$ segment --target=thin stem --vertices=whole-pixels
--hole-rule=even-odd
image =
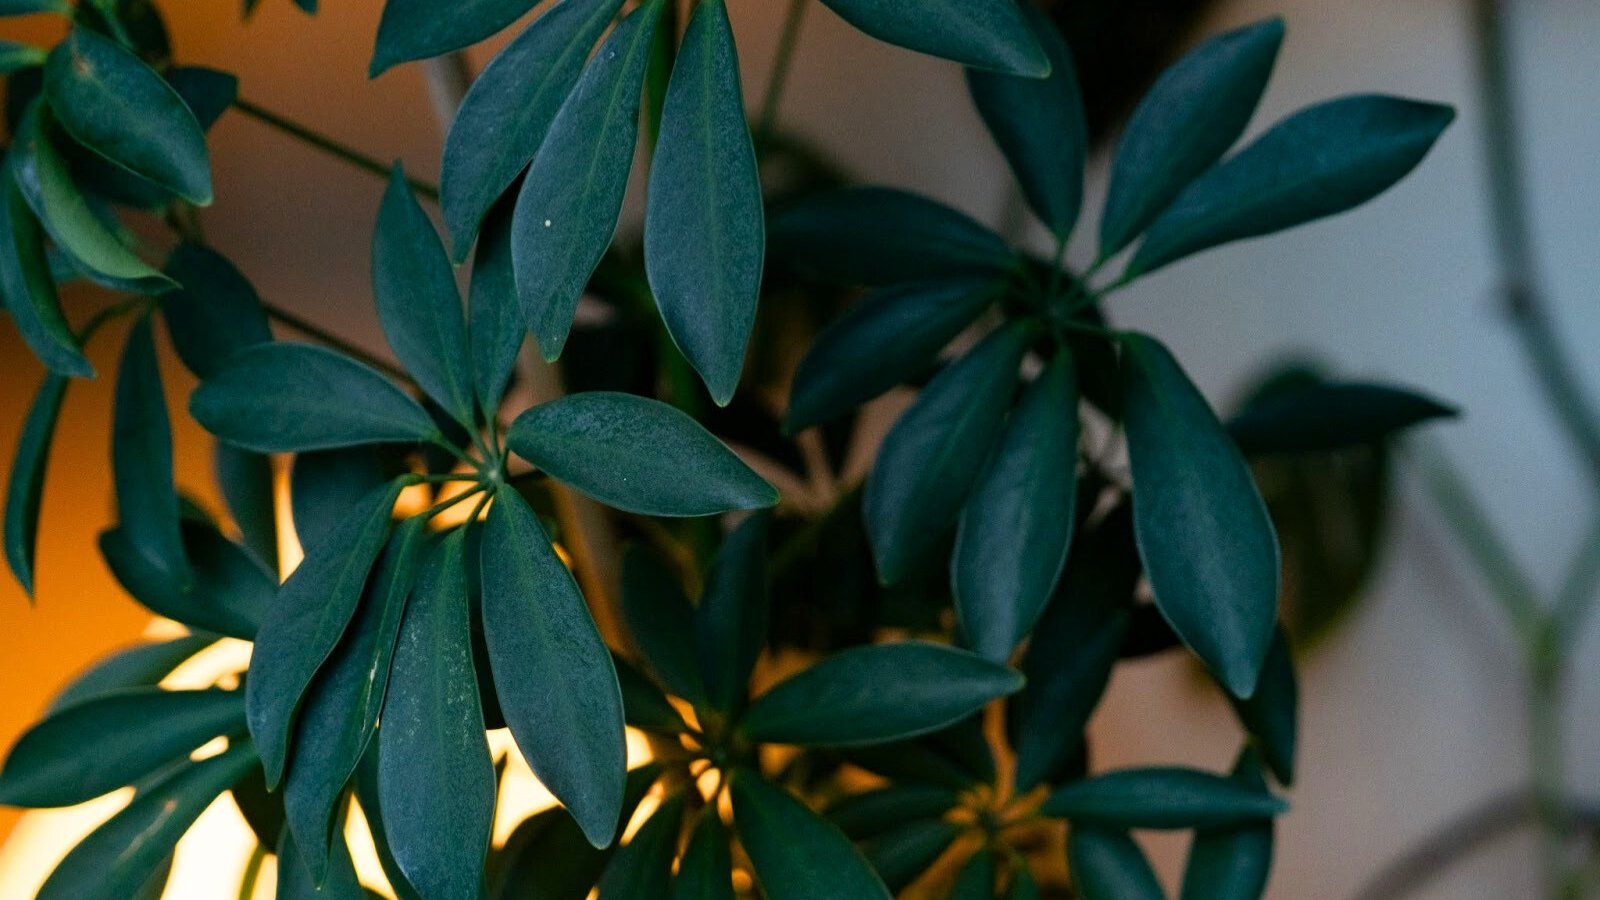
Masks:
[[[371,156],[312,129],[244,99],[235,99],[234,107],[254,119],[304,143],[376,176],[387,178],[391,171],[391,166]],[[430,183],[408,176],[407,181],[416,193],[436,202],[440,195],[438,187]]]
[[[1068,234],[1057,235],[1057,243],[1052,262],[1047,295],[1053,298],[1058,290],[1062,276],[1062,268],[1067,250]],[[1083,278],[1079,279],[1076,287],[1080,289],[1087,282],[1087,273]]]
[[[430,484],[469,483],[478,483],[482,480],[478,476],[459,474],[448,474],[444,475],[423,475],[419,476],[421,483]]]
[[[305,335],[358,360],[390,377],[415,387],[415,382],[404,369],[369,352],[326,329],[278,305],[263,301],[263,308],[270,318]]]
[[[1569,567],[1556,601],[1549,625],[1552,639],[1563,642],[1563,651],[1568,650],[1581,632],[1586,619],[1593,606],[1594,595],[1600,580],[1600,516],[1597,516],[1582,539],[1578,552]]]
[[[790,0],[783,27],[770,73],[758,123],[755,142],[759,148],[766,146],[775,132],[779,108],[792,66],[795,51],[809,0]]]
[[[483,463],[475,458],[442,436],[436,434],[429,438],[428,442],[437,447],[444,450],[461,462],[470,466],[481,473],[483,469]]]
[[[248,859],[243,875],[238,896],[240,900],[251,900],[254,896],[259,879],[267,853],[265,846],[257,842]]]

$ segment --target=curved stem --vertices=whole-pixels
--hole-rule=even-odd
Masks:
[[[317,324],[273,303],[263,301],[262,305],[269,318],[343,353],[396,380],[415,386],[415,382],[404,369],[373,354]]]
[[[778,112],[791,69],[794,55],[807,6],[807,0],[790,0],[766,89],[756,132],[755,142],[758,148],[765,147],[770,140],[776,127]]]
[[[241,883],[238,896],[240,900],[253,900],[257,885],[267,853],[265,848],[261,843],[257,842],[248,859]]]
[[[391,171],[391,165],[310,128],[242,98],[237,98],[234,103],[234,108],[259,122],[275,129],[311,147],[379,177],[388,178]],[[437,202],[440,195],[438,187],[430,183],[408,176],[407,182],[417,194]]]

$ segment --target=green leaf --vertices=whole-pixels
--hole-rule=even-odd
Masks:
[[[438,56],[473,45],[499,32],[536,5],[539,0],[460,0],[451,7],[448,15],[442,15],[432,0],[387,0],[380,23],[374,55],[369,68],[369,77],[375,78],[396,64]]]
[[[56,245],[87,277],[111,289],[156,295],[174,286],[173,282],[130,250],[92,208],[77,187],[60,152],[53,145],[46,134],[53,123],[42,104],[32,105],[17,128],[13,150],[12,174],[23,196]]]
[[[278,571],[278,543],[275,474],[271,457],[237,448],[223,442],[217,442],[214,447],[213,468],[215,479],[241,535],[243,546],[274,573]]]
[[[1122,380],[1125,424],[1133,486],[1133,504],[1138,544],[1158,607],[1183,642],[1192,648],[1233,695],[1246,698],[1253,693],[1276,621],[1280,576],[1279,551],[1274,529],[1247,465],[1208,404],[1165,347],[1149,336],[1130,334],[1122,338]]]
[[[11,154],[0,168],[0,299],[10,312],[17,331],[32,352],[52,373],[72,377],[92,378],[95,370],[82,353],[80,342],[61,311],[55,283],[51,273],[41,226],[34,216],[14,179],[15,155]]]
[[[663,0],[648,0],[620,22],[590,61],[551,124],[523,182],[512,224],[513,257],[521,300],[545,359],[554,361],[562,352],[580,296],[613,237],[634,158],[644,75],[654,32],[664,6]]]
[[[1198,831],[1191,846],[1182,885],[1181,900],[1258,900],[1264,895],[1270,873],[1274,842],[1274,825],[1271,819],[1239,827]],[[1267,790],[1259,758],[1249,749],[1241,755],[1231,778],[1244,786],[1261,791]]]
[[[697,5],[679,48],[665,102],[659,139],[652,161],[644,240],[648,277],[669,334],[705,382],[716,404],[726,406],[737,388],[756,311],[765,251],[764,205],[753,144],[748,131],[734,39],[724,0],[708,0]]]
[[[997,662],[1005,662],[1019,642],[1033,629],[1054,591],[1066,563],[1076,516],[1078,434],[1078,390],[1072,354],[1063,349],[1022,395],[960,516],[952,566],[952,584],[962,636],[975,652]]]
[[[963,358],[942,370],[926,387],[885,438],[864,493],[865,519],[881,583],[898,583],[929,554],[954,523],[995,442],[1018,382],[1018,369],[1030,339],[1030,327],[1017,322],[994,332]]]
[[[853,840],[867,839],[913,821],[939,818],[960,804],[959,791],[943,786],[914,783],[893,783],[887,786],[847,797],[828,808],[825,816]]]
[[[122,45],[89,29],[78,26],[51,54],[44,74],[44,94],[57,121],[75,140],[129,171],[170,190],[199,207],[212,203],[212,182],[204,133],[189,106],[168,82]]]
[[[19,70],[35,68],[42,65],[48,57],[48,53],[41,48],[9,40],[0,40],[0,75],[8,75]]]
[[[683,855],[674,880],[672,900],[735,900],[732,884],[732,861],[727,832],[715,807],[707,807],[700,814]]]
[[[442,168],[441,203],[457,260],[464,259],[485,216],[535,156],[562,105],[574,88],[589,54],[622,5],[621,0],[561,0],[535,20],[491,60],[474,81],[462,102],[446,141]]]
[[[1192,182],[1150,226],[1124,277],[1143,275],[1190,254],[1233,241],[1273,233],[1351,209],[1383,193],[1417,166],[1455,116],[1453,109],[1447,106],[1378,95],[1360,95],[1324,102],[1288,117],[1241,151]]]
[[[116,382],[112,445],[112,464],[119,522],[117,529],[125,546],[143,557],[147,562],[164,570],[175,584],[184,588],[192,578],[179,527],[179,506],[173,471],[173,451],[171,431],[149,317],[140,317],[130,330]]]
[[[986,846],[973,855],[958,873],[947,900],[993,900],[995,893],[997,867],[994,851]]]
[[[352,506],[393,479],[410,472],[406,459],[391,446],[370,445],[301,453],[294,458],[290,476],[290,495],[294,528],[300,544],[309,548],[327,543]]]
[[[306,558],[283,585],[257,636],[252,658],[252,670],[246,686],[251,732],[260,753],[269,788],[277,788],[287,763],[290,735],[306,689],[339,642],[355,613],[365,584],[387,536],[391,513],[404,482],[397,480],[366,495],[347,514],[324,543],[306,547]]]
[[[33,597],[37,542],[38,522],[47,466],[57,421],[68,382],[64,376],[51,374],[46,377],[32,403],[20,435],[9,476],[4,513],[4,538],[6,558],[11,570],[29,596]]]
[[[1020,4],[1024,18],[1050,62],[1048,78],[1024,77],[974,69],[967,72],[968,87],[981,116],[1004,153],[1030,207],[1061,241],[1065,241],[1077,222],[1082,205],[1084,168],[1088,141],[1088,128],[1074,60],[1064,37],[1044,12],[1027,2]]]
[[[1257,691],[1248,701],[1229,697],[1242,724],[1259,742],[1262,754],[1267,764],[1280,783],[1286,786],[1293,783],[1297,742],[1298,688],[1293,656],[1281,627],[1275,634],[1264,664]]]
[[[569,396],[531,408],[512,422],[507,437],[512,450],[550,475],[611,507],[643,515],[684,517],[711,515],[737,509],[754,509],[772,506],[778,502],[777,491],[689,416],[659,401],[621,393],[596,391]]]
[[[862,848],[869,862],[890,891],[898,893],[922,876],[952,845],[964,830],[963,826],[937,818],[911,822],[891,830],[866,843]]]
[[[1038,900],[1039,895],[1036,883],[1030,871],[1023,865],[1014,865],[1012,869],[1012,881],[1008,895],[1008,900]]]
[[[650,672],[670,693],[696,704],[705,704],[706,694],[696,649],[695,612],[673,572],[652,552],[636,544],[625,551],[622,564],[622,612],[633,642]]]
[[[0,0],[0,16],[15,16],[39,13],[51,13],[64,16],[70,16],[73,11],[73,7],[69,0]]]
[[[276,599],[277,579],[246,551],[225,538],[212,523],[186,520],[181,525],[185,556],[189,561],[181,571],[161,560],[141,552],[121,527],[101,533],[98,548],[116,579],[136,600],[153,611],[191,627],[248,640],[257,636],[260,622]]]
[[[433,548],[419,577],[401,626],[379,735],[379,789],[389,845],[406,878],[423,897],[479,897],[482,891],[484,861],[489,847],[497,793],[494,766],[487,742],[473,659],[463,529],[458,529]]]
[[[161,308],[176,351],[190,371],[202,379],[216,373],[233,354],[251,346],[270,342],[273,338],[265,311],[253,287],[227,259],[203,246],[186,242],[179,245],[168,259],[165,272],[182,287],[161,296]]]
[[[384,334],[400,362],[426,392],[460,423],[470,425],[474,422],[473,381],[464,316],[453,270],[432,224],[415,200],[401,166],[395,166],[380,209],[372,245],[372,275],[377,309]]]
[[[962,650],[930,643],[909,642],[845,650],[782,682],[754,700],[740,727],[754,741],[813,746],[848,746],[886,742],[929,733],[966,718],[996,698],[1015,693],[1023,687],[1023,678],[1012,670]]]
[[[889,900],[890,895],[865,858],[838,829],[779,788],[770,785],[753,773],[738,769],[730,780],[736,830],[755,870],[755,874],[768,900],[873,900]]]
[[[687,723],[661,690],[645,676],[624,659],[613,654],[613,663],[616,671],[624,707],[626,725],[661,734],[674,735],[688,732]]]
[[[1082,900],[1164,900],[1165,896],[1153,869],[1138,844],[1125,832],[1076,826],[1071,829],[1068,840],[1068,860],[1074,886]]]
[[[747,519],[726,540],[712,564],[694,618],[695,640],[707,702],[721,712],[735,712],[742,708],[748,696],[748,682],[767,640],[770,612],[766,555],[769,517],[758,514]]]
[[[147,882],[162,869],[180,838],[219,795],[246,776],[257,760],[249,742],[234,742],[224,753],[194,764],[186,764],[157,782],[141,789],[128,805],[73,848],[52,873],[37,896],[38,900],[120,900],[137,895]]]
[[[1052,793],[1041,808],[1043,813],[1091,828],[1118,829],[1177,829],[1230,827],[1271,818],[1287,810],[1287,804],[1267,791],[1203,771],[1169,766],[1118,770],[1067,785]]]
[[[771,254],[807,274],[826,282],[873,286],[940,279],[1001,277],[1013,272],[1019,264],[1004,239],[962,213],[917,194],[881,187],[851,187],[815,195],[784,209],[774,221],[768,237]]]
[[[1380,442],[1427,421],[1455,417],[1458,411],[1429,397],[1385,385],[1322,382],[1273,392],[1254,401],[1226,424],[1230,435],[1245,455],[1328,452]]]
[[[278,862],[278,879],[276,900],[366,900],[369,896],[359,881],[348,846],[342,835],[337,836],[333,842],[332,864],[328,868],[326,877],[320,880],[313,877],[305,859],[289,831],[285,830],[281,835],[277,850]]]
[[[190,412],[201,425],[223,440],[257,452],[297,452],[377,443],[427,441],[439,435],[438,427],[418,403],[387,378],[363,364],[331,350],[308,344],[275,343],[252,347],[233,355],[218,372],[204,380],[190,398]]]
[[[607,866],[597,886],[598,900],[630,900],[643,897],[666,898],[671,895],[672,871],[684,809],[684,798],[681,792],[665,800],[643,825],[628,843],[618,849]]]
[[[358,766],[352,792],[365,813],[374,843],[375,854],[385,875],[396,890],[398,900],[424,900],[407,880],[394,856],[388,839],[386,821],[379,792],[380,766],[380,740],[369,741],[367,750]]]
[[[51,700],[46,716],[52,715],[78,703],[123,689],[156,685],[181,664],[216,642],[215,635],[197,634],[164,641],[139,644],[106,657],[78,675]]]
[[[217,690],[169,691],[154,687],[134,687],[91,698],[61,710],[32,727],[15,744],[0,773],[0,804],[33,808],[72,806],[141,780],[219,736],[235,736],[244,734],[244,704],[241,692]]]
[[[1050,73],[1050,60],[1031,34],[1027,22],[1014,0],[924,0],[913,13],[892,0],[823,0],[830,9],[862,31],[883,41],[974,67],[992,69],[1026,77],[1041,78]]]
[[[519,354],[527,335],[526,323],[515,286],[510,239],[511,206],[504,203],[496,207],[485,224],[473,263],[469,295],[469,337],[475,391],[484,419],[491,419],[497,412],[515,370]]]
[[[415,516],[397,529],[370,577],[370,583],[347,633],[306,690],[295,732],[293,756],[283,794],[289,824],[296,837],[300,857],[319,883],[328,870],[330,846],[341,794],[352,777],[376,729],[389,682],[391,665],[408,597],[415,582],[427,532],[425,518]]]
[[[983,733],[981,719],[975,716],[937,733],[915,739],[866,747],[849,748],[843,755],[853,764],[891,780],[933,784],[960,791],[986,783],[992,784],[997,776],[994,758]]]
[[[1110,185],[1100,229],[1101,257],[1109,257],[1127,246],[1200,175],[1213,165],[1240,137],[1258,105],[1270,76],[1284,36],[1284,20],[1275,17],[1215,36],[1188,53],[1159,77],[1131,116],[1118,145],[1112,168]]]
[[[513,737],[537,777],[568,808],[595,847],[606,847],[613,839],[623,798],[626,762],[622,700],[611,658],[577,585],[560,560],[531,509],[515,491],[499,491],[489,513],[481,550],[484,631],[497,694]]]
[[[203,131],[208,131],[222,115],[232,107],[238,97],[238,77],[231,73],[200,66],[175,66],[165,72],[167,80],[189,108]]]
[[[999,289],[992,279],[962,279],[895,285],[873,293],[855,305],[819,336],[797,368],[784,428],[791,433],[828,421],[925,372],[941,351],[991,304]]]

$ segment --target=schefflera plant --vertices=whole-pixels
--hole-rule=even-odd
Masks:
[[[452,472],[399,474],[353,499],[306,548],[306,558],[284,584],[258,631],[246,690],[248,719],[269,789],[281,789],[294,842],[317,883],[325,876],[341,798],[370,741],[378,746],[377,799],[388,821],[388,843],[401,872],[423,897],[477,896],[495,807],[495,775],[486,740],[472,635],[482,633],[496,704],[525,759],[597,847],[612,842],[624,798],[626,765],[622,701],[611,659],[579,589],[531,506],[511,483],[512,452],[546,475],[620,510],[651,516],[702,516],[775,504],[777,492],[691,419],[658,401],[624,394],[584,393],[534,406],[504,428],[496,417],[524,332],[503,240],[481,242],[466,316],[443,245],[397,169],[380,211],[373,248],[373,287],[382,328],[398,359],[439,409],[434,416],[398,385],[350,356],[312,345],[269,343],[234,354],[193,393],[190,406],[194,418],[224,441],[260,453],[317,453],[396,443],[433,445],[460,462]],[[415,484],[459,485],[425,512],[391,523],[400,492]],[[439,530],[429,522],[462,503],[471,505],[465,523]]]

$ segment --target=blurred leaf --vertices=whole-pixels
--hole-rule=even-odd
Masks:
[[[959,805],[960,797],[958,791],[942,786],[912,783],[892,783],[887,786],[845,797],[827,809],[825,816],[853,840],[867,839],[915,820],[938,818]]]
[[[747,519],[724,542],[707,575],[706,584],[694,616],[695,640],[707,702],[718,711],[737,713],[747,700],[749,680],[766,642],[771,614],[766,563],[768,517],[758,514]]]
[[[622,563],[622,611],[633,645],[637,648],[650,672],[670,693],[696,704],[705,703],[705,690],[696,645],[694,609],[672,571],[651,551],[636,544],[625,551]]]
[[[42,66],[48,55],[45,50],[30,45],[8,40],[0,40],[0,75],[8,75],[18,70]]]
[[[120,527],[101,533],[98,548],[115,578],[138,602],[154,612],[194,628],[249,640],[257,635],[261,621],[276,599],[277,581],[254,557],[222,535],[211,522],[185,520],[181,527],[187,581],[167,563],[140,552]]]
[[[950,847],[963,831],[962,826],[937,818],[929,818],[908,823],[887,831],[864,844],[863,851],[873,868],[891,892],[901,891],[926,872]]]
[[[656,810],[627,843],[614,853],[598,883],[598,900],[631,900],[645,897],[666,899],[671,896],[672,872],[684,810],[684,795],[680,792],[664,800]]]
[[[961,790],[983,783],[992,783],[997,776],[994,759],[982,730],[981,716],[975,716],[941,731],[915,739],[868,747],[851,747],[843,754],[846,760],[871,772],[899,782],[917,782]]]
[[[686,722],[664,693],[644,675],[623,659],[613,654],[613,663],[615,667],[622,699],[626,723],[630,726],[655,733],[672,735],[684,733],[689,729]]]
[[[72,4],[67,0],[0,0],[0,16],[14,16],[38,13],[49,13],[65,16],[70,16],[73,10]]]
[[[996,877],[996,861],[994,851],[988,847],[984,847],[971,857],[958,873],[949,895],[949,900],[991,900],[995,897]]]
[[[1383,385],[1321,382],[1276,390],[1255,399],[1227,424],[1229,433],[1246,456],[1324,452],[1373,444],[1393,437],[1403,431],[1432,420],[1456,417],[1457,410],[1419,394]]]
[[[1028,23],[1013,0],[925,0],[914,16],[897,7],[874,0],[823,0],[836,14],[867,34],[892,44],[975,67],[987,68],[1021,76],[1040,78],[1050,74],[1050,60],[1029,31]]]
[[[232,355],[248,347],[269,342],[273,339],[265,311],[253,287],[227,259],[204,246],[186,242],[179,245],[168,259],[165,272],[182,287],[161,296],[161,308],[175,349],[187,368],[198,377],[205,378],[217,372]]]
[[[1199,770],[1170,767],[1152,767],[1113,771],[1064,786],[1051,794],[1042,807],[1042,813],[1090,828],[1119,829],[1176,829],[1228,827],[1272,818],[1287,810],[1286,803],[1265,790]]]
[[[14,168],[18,155],[14,150],[0,166],[0,296],[19,334],[32,352],[53,373],[63,376],[89,378],[95,374],[93,367],[83,355],[79,340],[63,315],[45,249],[43,232],[14,179]]]
[[[732,882],[733,873],[728,834],[715,807],[707,807],[699,816],[683,855],[674,879],[672,900],[735,900]]]
[[[889,900],[889,894],[864,857],[837,828],[780,789],[765,782],[754,773],[739,769],[732,775],[731,788],[736,830],[755,870],[757,879],[768,900],[874,900]]]
[[[51,374],[46,376],[31,405],[20,434],[8,481],[4,517],[4,538],[6,557],[11,570],[31,599],[34,591],[38,524],[46,471],[57,422],[68,382],[64,376]]]
[[[84,701],[124,689],[156,685],[181,664],[216,642],[216,637],[208,634],[195,634],[164,641],[143,643],[107,656],[79,674],[53,697],[46,713],[47,717]]]
[[[190,569],[179,527],[179,507],[173,471],[173,444],[164,394],[149,317],[140,317],[130,330],[116,381],[111,457],[118,516],[117,532],[124,547],[140,555],[148,563],[163,569],[175,586],[186,589],[194,577]]]
[[[447,15],[440,15],[438,7],[430,0],[387,0],[380,23],[374,55],[369,67],[369,77],[374,78],[396,64],[438,56],[473,45],[504,29],[534,6],[539,0],[458,0]],[[309,12],[315,10],[315,0],[310,0]]]
[[[335,836],[332,843],[331,865],[326,865],[325,878],[316,879],[290,833],[283,831],[277,851],[278,861],[278,878],[276,900],[367,900],[368,894],[359,881],[347,843],[342,833]]]
[[[1191,846],[1182,884],[1181,900],[1258,900],[1264,895],[1270,873],[1274,840],[1274,824],[1271,819],[1234,828],[1197,831]],[[1251,750],[1245,750],[1236,766],[1231,777],[1241,785],[1260,791],[1267,790],[1259,759]]]
[[[278,539],[274,468],[270,456],[243,450],[223,442],[216,442],[213,453],[213,472],[217,485],[240,532],[243,546],[274,574],[278,571]]]
[[[1126,832],[1074,826],[1070,831],[1068,841],[1068,858],[1074,886],[1082,900],[1164,900],[1165,895],[1155,874],[1139,845]]]

